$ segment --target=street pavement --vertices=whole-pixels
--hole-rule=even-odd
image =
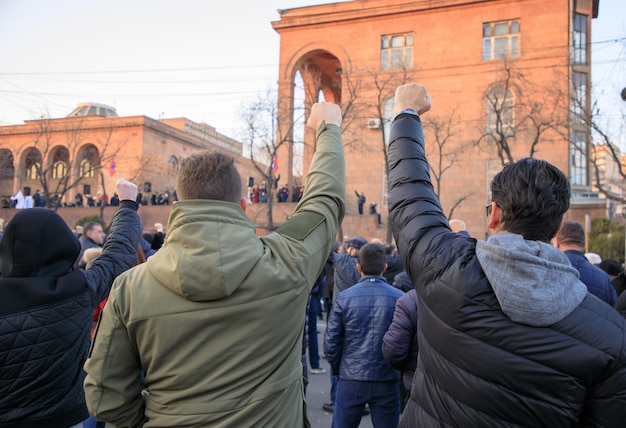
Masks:
[[[321,374],[308,374],[309,383],[306,390],[307,407],[308,415],[312,428],[330,428],[332,423],[332,413],[327,413],[322,409],[322,405],[330,401],[330,367],[327,361],[323,357],[323,341],[326,324],[326,320],[318,320],[317,324],[318,332],[318,338],[320,357],[320,367],[325,368],[328,372]],[[373,428],[370,416],[366,414],[361,420],[360,428]],[[309,364],[308,355],[307,356],[307,364]]]

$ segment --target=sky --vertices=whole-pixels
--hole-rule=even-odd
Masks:
[[[0,125],[21,124],[25,120],[47,117],[65,117],[81,102],[94,102],[114,106],[120,116],[144,115],[154,119],[182,117],[214,126],[218,132],[236,138],[243,126],[238,114],[243,104],[274,88],[278,78],[279,36],[270,25],[281,18],[277,10],[333,2],[314,0],[179,0],[175,1],[151,0],[0,0]],[[593,22],[592,43],[593,91],[609,120],[622,118],[616,110],[624,105],[618,94],[626,85],[626,8],[622,0],[600,0],[600,17]]]

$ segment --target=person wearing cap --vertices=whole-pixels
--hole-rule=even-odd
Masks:
[[[99,255],[86,270],[75,268],[75,262],[81,251],[79,241],[63,219],[51,209],[35,208],[18,212],[8,224],[0,245],[0,427],[23,428],[35,427],[48,428],[63,428],[79,426],[89,417],[83,387],[83,363],[88,357],[94,308],[106,297],[115,278],[134,265],[137,258],[137,243],[139,235],[139,220],[136,201],[137,186],[121,178],[117,183],[117,190],[122,200],[110,226],[110,234]]]
[[[421,118],[431,107],[432,100],[425,86],[418,83],[397,86],[394,99],[396,115],[391,124],[388,151],[390,220],[400,255],[418,294],[418,362],[411,393],[397,428],[464,427],[587,427],[622,428],[626,419],[626,322],[617,311],[589,293],[565,254],[551,244],[570,205],[571,187],[566,175],[553,165],[541,159],[523,158],[505,165],[490,183],[491,201],[487,210],[488,239],[476,241],[453,233],[432,184]]]
[[[555,246],[565,253],[571,264],[579,273],[581,282],[585,284],[589,292],[605,302],[612,306],[616,303],[617,297],[616,291],[611,283],[611,279],[608,274],[601,269],[589,262],[584,253],[585,245],[585,234],[583,226],[579,223],[572,221],[565,221],[554,240]]]

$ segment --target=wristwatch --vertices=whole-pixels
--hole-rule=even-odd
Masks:
[[[396,117],[401,114],[409,114],[417,116],[419,116],[415,110],[413,109],[408,108],[399,112],[396,116]]]

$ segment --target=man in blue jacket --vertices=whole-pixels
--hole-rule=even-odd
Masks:
[[[411,393],[398,427],[478,426],[483,427],[623,427],[626,414],[626,321],[612,308],[589,294],[565,255],[550,243],[559,230],[564,214],[568,210],[571,193],[567,178],[554,166],[542,160],[526,158],[506,165],[492,180],[487,222],[491,235],[487,241],[477,241],[452,232],[431,183],[420,116],[430,109],[432,100],[423,85],[412,83],[397,87],[395,98],[396,116],[391,126],[388,162],[390,183],[389,205],[395,240],[409,276],[416,285],[420,320],[418,327],[418,364]]]
[[[584,253],[586,240],[583,226],[579,223],[572,221],[565,221],[562,226],[554,241],[556,247],[563,251],[572,265],[580,273],[580,279],[587,287],[589,292],[612,306],[616,304],[617,295],[610,278],[608,274],[594,265],[586,258]]]
[[[399,371],[392,368],[383,357],[382,351],[383,337],[392,321],[396,302],[404,293],[388,284],[382,274],[386,268],[384,247],[376,243],[365,244],[359,251],[357,268],[361,274],[361,280],[346,290],[341,292],[333,306],[326,331],[324,350],[333,373],[339,376],[332,426],[336,428],[358,427],[366,404],[369,404],[373,426],[383,428],[397,426],[400,410]]]

